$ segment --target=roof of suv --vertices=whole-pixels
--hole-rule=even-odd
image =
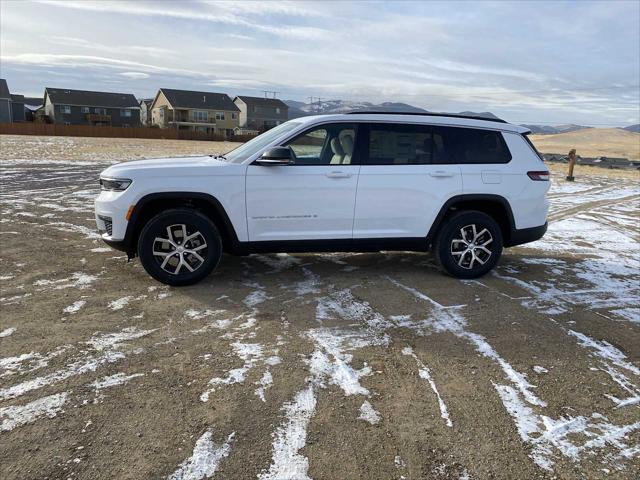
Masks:
[[[531,132],[528,128],[518,125],[511,124],[502,120],[488,119],[483,119],[479,117],[468,117],[459,115],[418,114],[395,113],[381,112],[350,112],[352,113],[341,114],[319,115],[295,118],[295,122],[313,123],[320,120],[327,121],[368,121],[413,124],[426,124],[439,125],[460,126],[498,130],[513,132],[523,134]]]

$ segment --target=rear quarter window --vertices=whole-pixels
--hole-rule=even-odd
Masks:
[[[450,136],[450,143],[455,145],[455,163],[462,164],[505,164],[511,162],[512,156],[501,133],[497,131],[477,129],[461,128],[451,127],[447,129],[447,136]]]

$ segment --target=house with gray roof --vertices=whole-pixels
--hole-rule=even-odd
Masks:
[[[71,125],[84,125],[126,127],[140,126],[140,107],[134,95],[123,93],[102,92],[54,88],[46,87],[44,94],[44,109],[47,120],[51,123]]]
[[[222,93],[180,90],[161,88],[156,95],[151,107],[151,124],[163,128],[173,128],[181,130],[187,130],[210,134],[229,136],[233,135],[234,129],[239,126],[239,109],[227,94]]]
[[[240,111],[240,128],[255,130],[263,132],[280,124],[288,120],[288,113],[289,109],[288,105],[279,99],[247,96],[235,96],[234,102]]]
[[[140,119],[141,125],[147,127],[151,125],[151,106],[153,102],[153,97],[148,99],[142,99],[139,101],[140,111]]]
[[[14,121],[13,108],[13,103],[14,99],[19,100],[18,96],[12,96],[9,90],[8,85],[5,79],[0,79],[0,123],[11,123]]]

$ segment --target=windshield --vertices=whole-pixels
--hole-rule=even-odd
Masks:
[[[277,138],[282,135],[297,128],[300,124],[299,122],[287,122],[271,129],[234,149],[224,155],[227,161],[233,163],[240,163],[264,148]]]

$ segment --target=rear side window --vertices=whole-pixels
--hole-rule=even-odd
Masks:
[[[451,127],[441,127],[446,133],[442,134],[447,136],[450,143],[455,144],[455,163],[464,164],[501,164],[508,163],[512,158],[511,154],[501,133],[497,131]]]
[[[449,163],[448,149],[441,131],[427,125],[377,124],[369,124],[367,165],[416,165]]]

